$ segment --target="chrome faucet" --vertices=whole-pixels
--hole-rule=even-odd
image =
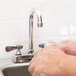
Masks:
[[[33,23],[34,19],[34,14],[36,14],[37,18],[37,25],[38,27],[42,27],[43,25],[42,20],[42,16],[40,15],[40,11],[37,9],[35,9],[31,11],[29,18],[29,50],[26,50],[28,51],[24,54],[21,53],[20,49],[24,48],[23,47],[22,45],[12,46],[6,46],[5,49],[8,53],[9,52],[13,50],[17,49],[17,51],[15,55],[16,56],[14,56],[12,61],[15,63],[19,63],[28,62],[33,58],[33,50],[34,52],[33,45],[33,25],[34,21]]]
[[[33,41],[33,28],[34,18],[34,14],[36,14],[37,18],[37,27],[42,27],[43,25],[42,21],[42,17],[39,10],[37,9],[33,9],[30,14],[29,19],[29,51],[31,54],[34,50],[33,45],[34,44]]]

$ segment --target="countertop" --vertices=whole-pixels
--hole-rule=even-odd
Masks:
[[[15,64],[11,61],[13,60],[9,58],[7,59],[0,59],[0,68],[5,65],[11,64]]]
[[[13,64],[12,59],[0,59],[0,76],[3,76],[2,71],[1,71],[3,67],[3,66],[7,66],[8,65]]]

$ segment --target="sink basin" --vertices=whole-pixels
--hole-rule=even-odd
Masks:
[[[22,63],[20,64],[15,64],[7,66],[3,68],[2,69],[3,76],[31,76],[29,72],[28,71],[28,66],[30,65],[24,65],[27,63],[23,64]]]

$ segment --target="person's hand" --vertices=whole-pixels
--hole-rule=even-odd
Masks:
[[[76,55],[76,41],[69,40],[65,40],[65,41],[60,42],[61,48],[62,50],[63,48],[64,52],[70,55]]]
[[[41,50],[38,50],[34,52],[34,57],[30,63],[30,65],[28,69],[32,76],[76,76],[76,71],[75,73],[76,67],[75,68],[76,62],[76,57],[72,56],[71,55],[76,55],[76,41],[68,40],[64,41],[63,41],[59,43],[53,42],[49,42],[50,45],[45,45],[45,48]],[[68,55],[69,53],[70,55]],[[52,48],[53,47],[55,48]],[[68,54],[65,54],[66,53]]]
[[[76,41],[70,40],[66,40],[59,43],[53,42],[48,42],[46,46],[45,44],[45,48],[48,47],[54,47],[52,46],[57,47],[61,49],[66,53],[70,55],[76,55]]]
[[[68,54],[67,56],[62,50],[53,48],[45,48],[34,52],[34,57],[30,63],[30,65],[28,69],[31,75],[34,76],[69,76],[66,70],[64,70],[65,66],[63,69],[62,64],[62,62],[61,64],[62,60],[64,60],[68,58]]]

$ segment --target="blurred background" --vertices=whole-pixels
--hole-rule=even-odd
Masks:
[[[14,51],[7,53],[5,51],[5,46],[10,45],[16,45],[21,44],[25,47],[21,50],[24,52],[28,49],[29,44],[28,39],[29,41],[29,17],[31,9],[36,8],[38,8],[40,11],[43,17],[43,27],[41,28],[37,28],[36,26],[36,22],[34,25],[34,48],[37,49],[38,49],[39,42],[40,43],[41,43],[49,41],[54,41],[58,42],[62,40],[76,40],[76,0],[0,0],[0,58],[8,58],[8,57],[10,58],[15,51]]]

